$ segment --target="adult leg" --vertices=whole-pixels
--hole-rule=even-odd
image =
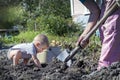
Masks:
[[[113,63],[113,62],[120,61],[120,22],[119,24],[120,18],[120,8],[119,10],[114,13],[114,14],[109,17],[101,28],[101,29],[103,32],[103,37],[104,37],[102,41],[102,47],[101,54],[98,67],[98,70],[102,68],[103,67],[107,67]]]

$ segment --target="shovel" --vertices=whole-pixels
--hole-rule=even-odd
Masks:
[[[82,41],[88,41],[89,39],[99,27],[103,22],[104,24],[104,22],[108,17],[110,15],[118,8],[118,6],[116,2],[112,5],[111,6],[107,12],[106,13],[94,27],[85,37]],[[81,46],[76,46],[70,53],[70,55],[67,51],[67,50],[62,51],[57,57],[57,59],[67,64],[67,66],[70,66],[72,63],[71,59],[72,59],[77,52],[83,49]]]

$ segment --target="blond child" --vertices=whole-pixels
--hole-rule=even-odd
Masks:
[[[17,65],[18,64],[20,59],[23,59],[24,64],[27,64],[29,59],[32,58],[32,59],[37,67],[41,67],[41,65],[37,57],[37,53],[39,53],[48,48],[49,46],[49,42],[47,36],[42,34],[38,34],[34,39],[33,42],[29,43],[24,43],[18,44],[10,48],[7,55],[8,57],[8,59],[12,59],[13,61],[13,66]]]

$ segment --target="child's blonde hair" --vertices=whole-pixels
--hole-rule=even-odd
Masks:
[[[36,36],[35,37],[33,41],[34,42],[38,41],[42,44],[41,45],[45,46],[49,46],[49,41],[47,36],[43,34],[39,34]]]

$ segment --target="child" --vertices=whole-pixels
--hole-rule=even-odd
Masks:
[[[38,35],[34,38],[33,42],[29,43],[24,43],[16,45],[9,49],[8,54],[8,58],[13,60],[13,66],[17,65],[19,60],[19,59],[23,59],[24,64],[27,64],[28,61],[31,57],[34,62],[36,66],[41,67],[41,65],[37,57],[37,53],[39,53],[48,48],[49,46],[49,42],[47,36],[43,35],[44,34],[40,34]]]

